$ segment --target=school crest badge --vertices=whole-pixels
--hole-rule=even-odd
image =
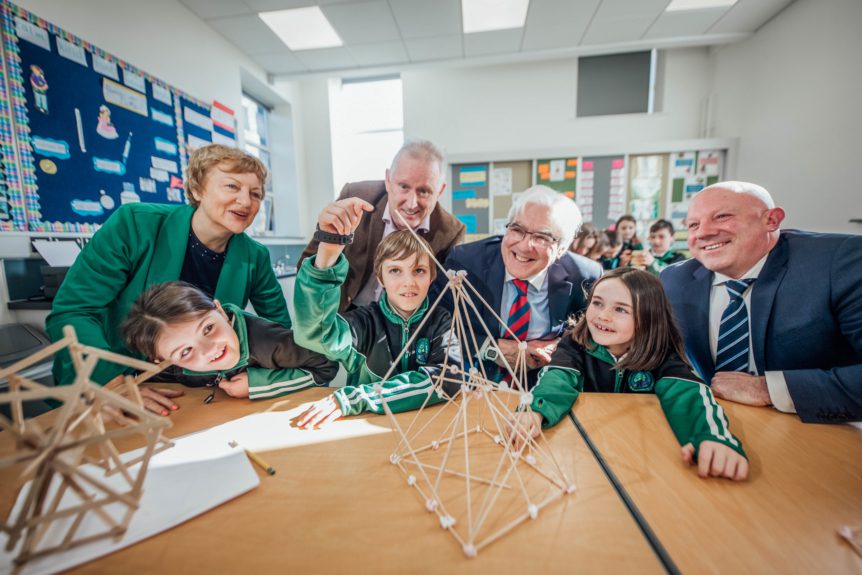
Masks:
[[[651,373],[647,371],[638,371],[631,374],[629,378],[628,383],[630,390],[636,392],[643,392],[652,390],[654,383],[654,379]]]
[[[423,365],[427,363],[429,355],[430,347],[430,343],[428,338],[421,338],[417,340],[415,348],[416,350],[416,359],[417,363]]]

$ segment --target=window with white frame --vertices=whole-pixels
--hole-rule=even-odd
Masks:
[[[253,234],[258,235],[273,231],[274,227],[273,216],[273,193],[269,134],[268,130],[269,120],[269,109],[260,102],[243,93],[242,104],[244,116],[244,133],[245,151],[262,161],[270,175],[265,184],[265,197],[258,214],[250,229]]]
[[[333,180],[336,194],[348,182],[383,179],[385,172],[404,140],[403,123],[402,85],[400,77],[389,77],[359,80],[345,79],[335,79],[330,82],[330,118],[332,149]]]

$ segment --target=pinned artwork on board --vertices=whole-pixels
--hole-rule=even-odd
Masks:
[[[39,166],[42,171],[46,174],[53,175],[57,173],[57,167],[56,163],[49,159],[44,159],[39,162]]]
[[[73,212],[81,216],[87,217],[100,216],[105,212],[100,202],[91,200],[74,199],[70,202],[70,206]]]
[[[168,201],[172,202],[181,203],[183,202],[183,190],[178,188],[167,188],[167,197]]]
[[[115,206],[115,200],[104,191],[106,190],[100,190],[100,200],[99,200],[103,207],[107,210],[112,210]]]
[[[98,120],[97,125],[96,132],[102,137],[109,140],[113,140],[118,138],[118,133],[111,120],[111,112],[107,105],[102,104],[99,108]]]
[[[34,64],[30,66],[31,75],[30,76],[30,81],[33,92],[35,107],[41,112],[45,114],[49,113],[47,94],[49,86],[44,72],[41,67]]]

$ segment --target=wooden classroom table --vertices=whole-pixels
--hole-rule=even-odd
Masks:
[[[862,573],[862,559],[835,532],[841,525],[862,525],[862,430],[849,425],[803,424],[795,415],[722,401],[732,432],[742,441],[750,462],[749,480],[741,483],[712,478],[702,479],[681,460],[678,446],[655,395],[582,393],[573,410],[574,416],[606,461],[680,571],[684,573]]]
[[[577,492],[543,509],[537,520],[523,524],[479,553],[478,557],[467,560],[453,537],[442,530],[435,515],[427,513],[415,490],[407,486],[404,475],[387,460],[395,445],[395,436],[390,432],[271,451],[261,454],[278,472],[272,478],[256,468],[262,481],[259,487],[170,530],[75,569],[81,573],[401,573],[573,573],[621,572],[662,573],[664,568],[572,424],[563,423],[548,434],[549,443],[562,459],[576,458],[575,477]],[[278,400],[255,402],[230,399],[220,392],[215,402],[205,406],[202,401],[208,390],[185,388],[186,396],[178,399],[181,409],[170,416],[174,423],[167,435],[176,437],[272,407],[278,401],[286,402],[285,410],[322,397],[331,390],[309,389]],[[15,497],[14,477],[0,473],[0,511],[7,514]],[[389,428],[387,417],[370,415],[369,422]],[[0,453],[8,453],[12,446],[0,433]],[[217,476],[200,480],[217,481]]]

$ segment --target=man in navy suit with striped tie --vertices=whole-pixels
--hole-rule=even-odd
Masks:
[[[477,340],[478,354],[488,376],[500,380],[506,375],[500,368],[504,363],[499,351],[514,368],[520,342],[527,343],[528,385],[532,385],[539,368],[548,363],[565,326],[566,319],[584,309],[586,304],[584,288],[599,276],[589,259],[566,256],[568,247],[582,222],[582,217],[576,204],[565,196],[545,186],[535,186],[514,196],[505,234],[454,247],[445,261],[445,269],[467,271],[467,278],[494,312],[475,302],[481,313],[481,319],[496,338],[496,342],[488,340],[475,313],[470,312],[470,321]],[[443,274],[438,274],[436,290],[442,290],[447,280]],[[448,291],[442,303],[452,310],[453,302]],[[495,318],[495,314],[505,322],[505,327]]]
[[[783,412],[797,413],[804,422],[841,422],[862,420],[862,236],[813,233],[778,229],[786,214],[763,187],[743,182],[723,182],[707,187],[693,198],[687,215],[688,243],[694,259],[671,266],[660,275],[683,332],[689,360],[717,397],[745,404],[774,407]]]

